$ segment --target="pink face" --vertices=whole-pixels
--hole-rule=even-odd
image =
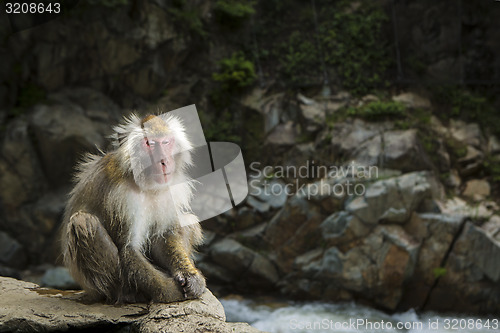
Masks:
[[[165,137],[145,138],[143,142],[142,149],[146,152],[150,159],[151,165],[147,170],[147,174],[158,184],[167,184],[171,179],[175,171],[175,162],[173,154],[175,145],[175,138],[172,136],[163,136]]]

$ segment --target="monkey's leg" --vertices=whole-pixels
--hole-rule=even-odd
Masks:
[[[69,223],[66,230],[66,247],[64,253],[64,260],[66,265],[70,270],[75,279],[88,293],[92,297],[104,297],[109,301],[116,300],[120,285],[119,278],[120,274],[118,250],[105,229],[96,216],[80,211],[71,216]]]
[[[141,251],[130,246],[126,246],[121,253],[121,263],[122,273],[126,278],[131,289],[134,289],[145,295],[148,299],[157,302],[171,302],[185,300],[186,297],[179,286],[173,278],[169,277],[163,272],[154,267],[146,258]]]
[[[161,237],[154,238],[151,249],[151,254],[155,263],[159,266],[169,271],[184,291],[184,295],[188,298],[197,298],[204,292],[206,285],[205,278],[198,269],[196,269],[190,257],[192,249],[190,234],[182,232],[184,228],[167,233]]]

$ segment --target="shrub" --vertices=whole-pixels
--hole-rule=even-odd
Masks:
[[[229,92],[233,92],[251,85],[255,81],[256,77],[255,69],[253,63],[246,59],[242,52],[234,52],[231,57],[221,60],[218,64],[220,68],[218,72],[212,74],[212,78],[216,81],[221,83],[222,89]]]
[[[348,109],[348,115],[355,116],[363,118],[370,120],[375,120],[382,119],[388,117],[401,117],[405,116],[406,109],[404,105],[400,103],[391,101],[375,101],[359,107],[355,108],[353,107]]]

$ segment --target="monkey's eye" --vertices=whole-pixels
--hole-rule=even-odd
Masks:
[[[156,141],[150,140],[146,140],[146,144],[147,146],[152,148],[156,146],[155,145],[158,143]]]
[[[164,140],[162,143],[162,144],[167,145],[171,143],[171,140]]]

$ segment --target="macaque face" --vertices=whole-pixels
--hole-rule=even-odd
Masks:
[[[174,155],[175,139],[172,135],[164,135],[162,136],[155,136],[145,137],[141,148],[145,154],[149,157],[150,162],[150,166],[144,169],[146,179],[147,178],[157,184],[167,184],[173,177],[176,167]]]

